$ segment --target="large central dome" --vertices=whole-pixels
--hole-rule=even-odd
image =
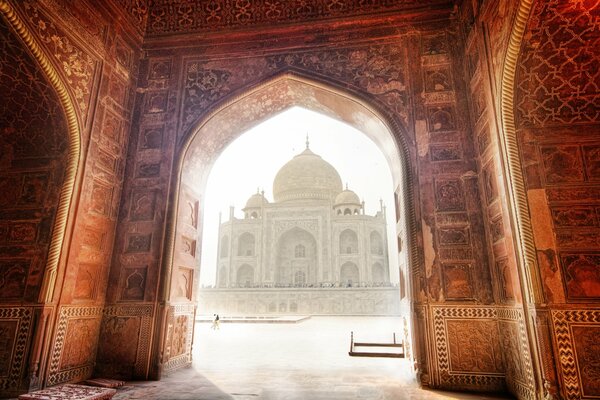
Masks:
[[[311,151],[307,144],[307,149],[301,153],[297,155],[280,169],[275,178],[273,185],[273,194],[275,202],[281,202],[299,200],[327,200],[333,202],[334,198],[343,190],[341,179],[337,171],[333,166]]]

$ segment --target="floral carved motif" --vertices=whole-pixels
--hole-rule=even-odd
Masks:
[[[180,0],[155,0],[152,5],[148,18],[147,35],[154,36],[184,32],[197,32],[215,30],[232,29],[250,26],[261,26],[277,24],[288,24],[292,22],[302,22],[339,17],[357,16],[379,12],[392,12],[419,6],[420,2],[413,0],[268,0],[261,1],[243,0],[214,0],[204,1]],[[142,0],[117,0],[133,12],[137,8],[133,6]],[[434,3],[440,1],[430,1]]]
[[[298,69],[350,86],[361,92],[368,93],[387,106],[404,124],[408,120],[408,96],[406,86],[406,58],[404,46],[395,44],[356,48],[314,52],[302,52],[276,55],[263,58],[254,58],[233,63],[226,61],[191,61],[187,63],[184,73],[184,99],[182,113],[182,121],[183,131],[187,131],[198,119],[202,114],[234,92],[278,71]]]
[[[35,3],[27,2],[23,4],[27,14],[27,18],[35,31],[39,40],[45,44],[54,57],[55,61],[65,80],[71,86],[71,92],[83,120],[85,120],[89,105],[95,65],[93,58],[82,50],[74,43],[50,21],[46,18]]]

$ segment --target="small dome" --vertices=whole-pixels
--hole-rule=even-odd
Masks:
[[[260,208],[264,205],[269,203],[268,202],[262,193],[255,193],[250,197],[246,203],[244,210],[246,209],[253,208]]]
[[[297,155],[280,169],[275,178],[273,185],[273,193],[275,202],[279,202],[295,200],[327,200],[332,201],[342,190],[342,184],[340,176],[333,166],[311,151],[307,145],[307,149]]]
[[[340,193],[336,196],[334,204],[335,206],[346,205],[355,205],[360,206],[361,204],[359,197],[357,196],[355,192],[346,188],[345,190]]]

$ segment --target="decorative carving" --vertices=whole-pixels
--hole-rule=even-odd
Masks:
[[[513,272],[511,268],[507,258],[501,258],[496,260],[496,268],[499,279],[500,291],[501,299],[504,301],[513,301],[515,298],[514,291]]]
[[[477,373],[493,373],[502,374],[504,369],[499,337],[498,324],[496,321],[474,320],[460,320],[448,319],[446,322],[447,327],[450,368],[450,372]]]
[[[104,366],[108,366],[109,370],[114,372],[123,377],[147,379],[147,366],[150,355],[150,340],[152,333],[152,324],[154,313],[154,308],[152,304],[138,304],[134,305],[119,305],[104,308],[100,349],[98,357],[99,369],[103,370]],[[119,370],[115,371],[116,366],[122,366]],[[135,362],[130,363],[131,359]]]
[[[156,177],[160,175],[160,167],[161,167],[160,163],[142,163],[138,165],[137,172],[136,176],[139,178],[149,178]]]
[[[439,255],[442,260],[454,261],[465,260],[473,260],[473,251],[471,247],[463,247],[461,248],[439,248]]]
[[[62,68],[62,74],[67,83],[71,86],[71,93],[74,98],[83,120],[86,119],[89,104],[95,66],[95,62],[91,56],[83,51],[79,46],[74,43],[43,14],[36,2],[26,1],[23,5],[26,12],[28,20],[35,31],[37,39],[46,45],[53,54],[56,64]]]
[[[520,336],[519,321],[510,321],[502,320],[498,322],[501,334],[501,343],[503,351],[507,377],[511,381],[526,381],[526,374],[525,367],[522,362],[522,351],[520,341],[521,334]]]
[[[0,299],[21,299],[24,295],[27,283],[27,279],[32,262],[32,259],[18,258],[12,259],[0,259]]]
[[[36,242],[38,236],[38,232],[39,224],[36,222],[13,222],[8,225],[8,229],[7,240],[9,242],[23,244],[30,244]]]
[[[97,148],[97,153],[95,159],[95,165],[104,171],[110,174],[116,174],[118,165],[118,157],[106,151],[101,148]]]
[[[600,145],[595,145],[591,146],[583,146],[584,159],[586,168],[586,173],[589,180],[595,181],[600,180]]]
[[[108,85],[108,99],[122,109],[126,109],[128,104],[129,92],[129,86],[127,82],[122,79],[119,75],[113,73],[110,77]]]
[[[595,231],[587,232],[582,232],[572,231],[568,232],[560,231],[556,233],[556,241],[558,246],[565,248],[565,247],[576,248],[596,248],[600,247],[600,232]]]
[[[465,211],[465,202],[464,193],[461,182],[458,179],[448,180],[439,179],[434,181],[436,203],[438,211]]]
[[[123,142],[123,132],[122,123],[120,118],[114,114],[114,112],[107,108],[104,114],[102,128],[101,132],[102,136],[106,137],[111,141],[119,144]]]
[[[161,126],[149,127],[143,128],[140,133],[139,147],[141,150],[158,149],[162,149],[163,139],[164,127],[162,124]]]
[[[138,191],[133,193],[131,197],[130,218],[133,221],[150,221],[154,219],[155,212],[157,199],[157,191],[150,191],[146,192]]]
[[[565,399],[570,400],[597,398],[600,394],[598,360],[598,342],[600,331],[600,310],[552,310],[552,319],[555,335],[559,364],[561,371],[565,394]]]
[[[27,351],[30,334],[30,330],[32,325],[33,309],[25,307],[5,307],[0,309],[0,355],[4,354],[5,356],[0,357],[0,391],[10,390],[15,391],[20,387],[22,375],[28,355]]]
[[[182,304],[169,307],[167,320],[168,319],[166,330],[166,345],[164,351],[164,358],[165,362],[164,367],[166,371],[172,370],[178,368],[191,362],[191,349],[195,307],[193,304]]]
[[[441,34],[442,35],[427,36],[423,36],[421,40],[421,51],[423,55],[435,55],[444,54],[448,53],[448,44],[445,35]]]
[[[163,79],[167,79],[171,77],[171,59],[151,59],[150,64],[148,75],[148,79],[151,80]]]
[[[116,0],[132,18],[134,25],[138,31],[138,32],[143,33],[147,27],[147,23],[149,14],[149,0]]]
[[[466,264],[444,264],[442,268],[444,284],[444,295],[447,300],[458,300],[471,299],[473,296],[471,269],[470,265]]]
[[[13,354],[14,346],[17,334],[18,324],[18,320],[4,320],[0,319],[0,380],[8,377],[11,371],[12,356]]]
[[[565,3],[559,0],[536,2],[531,13],[522,47],[518,69],[520,79],[517,84],[517,104],[516,108],[519,121],[522,125],[541,126],[582,122],[598,122],[600,118],[600,111],[597,106],[600,102],[600,70],[597,66],[600,59],[597,49],[597,35],[591,33],[600,31],[600,22],[597,16],[597,6],[579,2]]]
[[[60,362],[60,370],[64,370],[88,364],[92,362],[95,355],[96,344],[98,339],[98,334],[100,319],[82,318],[84,319],[73,319],[69,320],[65,338],[65,343]]]
[[[50,180],[46,174],[26,174],[23,178],[23,182],[18,202],[18,204],[26,206],[34,206],[39,207],[43,205],[45,201],[47,193],[47,188]]]
[[[424,69],[425,92],[430,92],[449,91],[453,90],[452,80],[450,70],[449,68],[442,68],[438,69]]]
[[[431,133],[438,133],[452,131],[456,130],[456,121],[454,108],[451,106],[441,106],[437,107],[427,107],[427,117],[428,131]]]
[[[594,207],[552,207],[552,217],[555,227],[589,227],[598,226],[598,216],[596,215],[596,211]]]
[[[600,397],[600,325],[592,326],[577,326],[575,325],[571,327],[573,334],[573,341],[578,367],[580,374],[582,398],[591,397]]]
[[[113,193],[113,188],[99,181],[94,180],[92,187],[90,205],[90,211],[91,211],[104,216],[110,216],[111,212],[112,199]]]
[[[52,228],[47,224],[50,240],[40,296],[41,301],[50,301],[53,295],[57,267],[65,231],[68,212],[80,154],[80,135],[75,108],[65,84],[51,61],[40,47],[30,31],[9,3],[4,2],[1,11],[7,23],[2,30],[2,57],[16,56],[20,61],[13,63],[2,63],[2,82],[7,82],[12,89],[20,92],[15,95],[7,90],[3,90],[4,98],[11,101],[7,112],[3,103],[0,115],[5,119],[9,116],[17,116],[21,112],[25,112],[26,117],[17,119],[37,126],[34,130],[20,129],[7,137],[18,139],[19,146],[0,144],[3,153],[0,162],[3,166],[9,163],[18,153],[14,150],[26,149],[27,157],[33,157],[32,149],[38,148],[46,161],[57,160],[54,176],[64,178],[45,188],[48,196],[55,195],[57,199],[55,213],[50,206],[45,210],[49,215],[54,214],[55,218]],[[49,25],[37,15],[37,4],[27,2],[24,6],[34,27],[45,32],[40,34],[39,40],[44,41],[49,37],[43,33],[54,32],[54,25]],[[86,64],[78,59],[79,54],[75,52],[62,64],[69,83],[86,81],[78,75],[82,64]],[[50,96],[51,102],[42,101],[23,102],[24,107],[15,107],[14,99],[33,93],[37,96],[42,93]],[[55,57],[61,60],[60,51],[68,41],[58,33],[50,35],[50,40],[55,41]],[[18,76],[8,69],[13,66],[13,70],[27,75],[24,80],[17,79],[20,85],[11,85],[11,81]],[[81,86],[76,83],[72,86],[78,94],[89,93],[87,82]],[[18,40],[7,39],[8,25],[19,36]],[[46,116],[46,122],[38,125],[36,116]],[[39,141],[33,132],[43,130]],[[81,64],[72,68],[73,60]],[[40,232],[40,237],[47,237],[44,232]],[[31,62],[31,54],[35,60],[33,65]],[[24,136],[25,140],[21,142],[19,136]],[[0,178],[0,186],[6,181]],[[69,53],[75,49],[67,47]],[[29,94],[27,88],[34,88]],[[86,107],[79,102],[79,108]],[[25,52],[23,43],[29,51]],[[61,131],[59,135],[50,134]],[[85,111],[81,117],[85,120]],[[13,129],[18,127],[12,124]]]
[[[486,165],[483,169],[483,179],[484,191],[486,198],[488,204],[492,203],[493,201],[497,199],[498,194],[494,163],[490,161],[490,163]]]
[[[182,236],[181,241],[181,251],[185,254],[187,254],[193,257],[195,257],[196,253],[196,240],[193,239],[185,236]]]
[[[186,195],[184,204],[183,213],[183,219],[185,223],[194,228],[198,228],[198,222],[199,202],[188,195]]]
[[[99,319],[102,313],[102,307],[68,306],[62,306],[60,310],[49,368],[47,382],[49,386],[76,379],[84,379],[90,376],[93,368],[92,358],[96,346],[98,335]],[[64,353],[69,361],[65,363],[61,360]],[[80,323],[72,321],[86,321]],[[75,366],[74,362],[81,362]],[[84,336],[90,336],[85,340]]]
[[[408,10],[419,5],[417,1],[409,0],[396,1],[380,0],[371,0],[367,2],[360,0],[296,0],[285,2],[274,0],[269,0],[262,2],[256,2],[248,0],[227,0],[204,2],[200,3],[190,0],[179,1],[175,3],[165,0],[153,2],[148,18],[146,34],[150,36],[159,36],[168,34],[188,32],[221,31],[227,29],[236,29],[253,26],[272,26],[277,24],[302,23],[315,20],[327,20],[337,17],[357,17],[381,12],[386,13],[403,10]],[[134,3],[134,0],[118,0],[122,3]],[[139,23],[143,24],[143,20],[138,12]],[[147,11],[147,6],[142,9]]]
[[[151,244],[152,234],[130,234],[127,238],[127,243],[126,252],[129,253],[148,252],[151,248]]]
[[[477,135],[477,148],[480,155],[483,155],[489,146],[491,142],[488,125],[485,125]]]
[[[560,256],[567,296],[571,300],[600,300],[600,253],[561,253]]]
[[[115,58],[117,62],[127,70],[131,70],[130,69],[132,65],[133,56],[133,52],[131,48],[119,37],[115,41]]]
[[[144,112],[151,114],[159,113],[163,113],[167,111],[168,101],[168,91],[164,90],[160,91],[147,92],[145,96],[145,101]]]
[[[97,251],[101,251],[104,247],[104,243],[106,234],[102,231],[90,226],[86,226],[83,230],[81,241],[83,245],[93,249]]]
[[[490,231],[493,243],[494,242],[496,242],[504,238],[504,227],[502,215],[497,215],[490,223]]]
[[[545,146],[540,148],[546,180],[547,183],[580,182],[584,180],[584,171],[580,148],[577,146]]]
[[[185,267],[179,267],[176,275],[174,278],[174,282],[175,286],[174,295],[175,298],[184,298],[191,301],[192,299],[193,275],[193,269]]]
[[[451,228],[438,228],[438,233],[439,241],[440,245],[470,245],[470,235],[468,227],[463,227],[457,228],[456,226]]]
[[[462,158],[460,145],[456,143],[445,143],[441,144],[434,144],[430,145],[430,152],[432,161],[450,161],[459,160]]]
[[[83,263],[78,265],[78,270],[73,294],[73,298],[78,299],[92,300],[96,298],[97,276],[97,271],[101,268],[97,265]]]
[[[142,267],[130,268],[123,268],[121,271],[120,287],[122,288],[121,295],[121,300],[132,301],[143,301],[144,299],[145,288],[147,276],[147,266]]]
[[[499,342],[498,326],[496,320],[498,316],[495,308],[485,307],[467,307],[463,305],[455,307],[443,306],[432,306],[435,344],[438,367],[439,379],[442,387],[453,388],[476,387],[482,390],[500,390],[504,384],[504,374]],[[468,344],[464,345],[465,340]]]
[[[467,213],[457,212],[446,212],[444,213],[436,213],[436,223],[438,226],[451,225],[469,225],[469,218]]]

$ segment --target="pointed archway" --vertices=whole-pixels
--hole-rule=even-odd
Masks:
[[[183,322],[189,332],[193,332],[193,319],[200,266],[182,251],[184,242],[191,237],[199,237],[202,230],[203,213],[202,204],[208,178],[213,164],[224,149],[242,133],[275,115],[295,106],[301,107],[347,123],[367,135],[380,149],[387,161],[392,175],[393,184],[392,191],[396,194],[397,222],[399,241],[409,244],[399,254],[399,264],[411,267],[420,262],[414,233],[416,224],[415,211],[412,198],[412,175],[405,135],[401,129],[365,101],[344,90],[303,76],[287,72],[277,76],[257,86],[249,88],[240,95],[223,104],[201,120],[183,145],[172,179],[173,199],[167,226],[167,235],[161,285],[161,296],[165,304],[163,324],[157,327],[163,354],[169,354],[168,326]],[[161,370],[166,372],[191,363],[191,343],[186,348],[163,361]],[[399,292],[409,294],[401,300],[401,311],[410,325],[411,305],[411,282],[409,278]],[[194,288],[187,297],[178,296],[176,288],[181,286],[181,280],[189,281],[193,276]],[[408,270],[401,271],[401,275],[412,276]],[[413,350],[412,355],[419,357]]]

